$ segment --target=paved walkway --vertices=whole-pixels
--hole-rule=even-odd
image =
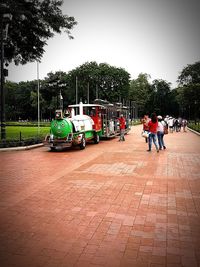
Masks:
[[[117,139],[102,142],[98,145],[90,144],[82,152],[78,149],[62,152],[50,152],[45,147],[24,151],[4,152],[0,153],[0,244],[0,267],[136,267],[200,267],[200,136],[190,132],[169,134],[165,136],[167,150],[156,153],[155,148],[150,153],[146,152],[147,147],[141,135],[141,126],[132,127],[131,133],[127,135],[125,142],[117,142]]]

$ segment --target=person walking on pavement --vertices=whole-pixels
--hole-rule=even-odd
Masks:
[[[157,141],[157,132],[158,122],[157,118],[156,113],[152,113],[151,118],[151,119],[148,124],[149,128],[148,146],[149,148],[150,149],[146,150],[150,152],[152,147],[152,140],[156,148],[156,151],[159,152]]]
[[[121,114],[119,119],[117,120],[119,120],[120,128],[120,136],[119,141],[125,141],[125,136],[124,138],[125,132],[125,124],[126,122],[124,117],[123,114]]]
[[[169,132],[172,133],[173,133],[174,129],[174,118],[173,117],[169,117],[168,124],[169,128]]]
[[[183,119],[182,122],[183,132],[186,132],[186,128],[188,123],[186,119]]]
[[[163,121],[162,116],[158,115],[160,116],[157,116],[158,121],[157,134],[158,142],[159,146],[159,150],[166,149],[166,147],[164,141],[164,127],[166,124],[164,120]]]
[[[143,125],[143,131],[148,132],[149,132],[148,121],[149,123],[150,119],[148,115],[144,115],[144,116],[141,121]],[[148,137],[145,137],[145,142],[148,143]]]

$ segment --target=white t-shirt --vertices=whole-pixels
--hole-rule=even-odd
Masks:
[[[168,123],[169,127],[173,127],[174,121],[173,117],[172,119],[169,119]]]
[[[158,123],[157,132],[164,132],[164,127],[162,123],[162,122],[159,121]]]

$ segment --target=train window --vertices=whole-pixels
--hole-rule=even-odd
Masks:
[[[74,115],[78,115],[79,113],[79,108],[78,107],[74,107]]]
[[[95,116],[95,114],[94,110],[90,110],[90,114],[88,115],[92,116]]]
[[[91,108],[91,113],[92,115],[90,116],[96,116],[96,108],[94,107]]]
[[[88,112],[88,111],[87,107],[83,107],[83,114],[85,115],[89,115]]]

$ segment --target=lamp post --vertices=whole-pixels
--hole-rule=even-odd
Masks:
[[[195,119],[194,117],[195,122],[195,126],[197,122],[197,110],[196,106],[197,104],[197,100],[195,100],[194,103],[194,115]]]
[[[96,84],[96,99],[98,99],[98,84]]]
[[[90,100],[89,98],[90,90],[89,81],[87,84],[87,99],[88,105]]]
[[[37,86],[38,100],[38,136],[40,132],[40,88],[39,73],[39,61],[37,61]]]
[[[60,77],[60,81],[59,79],[58,87],[60,88],[60,94],[59,92],[60,100],[60,104],[59,102],[60,106],[59,108],[62,110],[63,110],[63,100],[62,91],[62,87],[65,87],[66,85],[66,83],[63,83],[61,79],[61,75]]]
[[[63,98],[61,92],[61,88],[60,90],[60,109],[63,110]]]
[[[9,22],[10,21],[12,20],[12,15],[10,14],[8,14],[4,13],[6,14],[1,14],[0,19],[0,55],[1,81],[0,85],[1,89],[1,140],[6,139],[6,133],[5,114],[5,96],[4,83],[5,83],[4,79],[8,74],[8,73],[7,69],[4,69],[4,41],[6,41],[8,32]]]
[[[76,75],[76,86],[75,97],[75,101],[77,105],[78,103],[78,78]]]
[[[6,138],[5,125],[5,102],[4,85],[4,51],[3,34],[3,20],[1,16],[0,25],[0,50],[1,54],[0,58],[1,62],[1,139],[5,139]]]
[[[58,79],[54,80],[49,83],[49,86],[54,87],[54,90],[56,87],[57,91],[57,99],[56,108],[62,109],[63,111],[63,100],[62,91],[62,87],[65,87],[66,85],[66,83],[62,82],[62,78],[60,74],[60,77]]]

